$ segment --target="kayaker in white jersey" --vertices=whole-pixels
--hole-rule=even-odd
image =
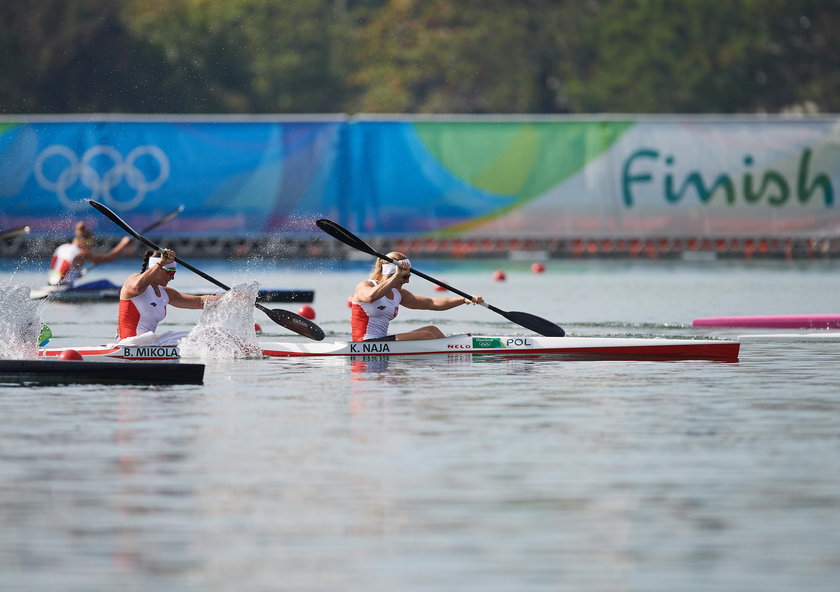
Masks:
[[[167,305],[189,309],[202,309],[209,301],[217,299],[218,295],[197,295],[183,294],[167,285],[175,278],[177,267],[174,251],[169,248],[162,251],[146,251],[140,273],[131,274],[125,281],[120,292],[117,339],[119,345],[174,345],[189,332],[168,332],[160,334],[156,333],[158,325],[166,316]]]
[[[411,309],[426,310],[447,310],[463,304],[483,303],[483,297],[474,295],[472,300],[461,297],[426,297],[414,295],[403,286],[410,280],[410,261],[404,253],[392,252],[387,254],[396,264],[377,258],[371,276],[357,285],[351,300],[351,324],[353,341],[366,341],[371,340],[382,341],[431,339],[444,337],[443,331],[432,325],[426,326],[406,332],[388,335],[389,322],[397,316],[400,306]]]
[[[55,286],[60,285],[70,287],[81,275],[81,271],[85,263],[103,263],[112,261],[124,252],[132,239],[127,236],[122,238],[115,247],[106,253],[98,253],[91,251],[94,238],[92,232],[84,222],[77,222],[75,229],[75,236],[71,241],[58,246],[52,255],[48,275],[48,284]]]

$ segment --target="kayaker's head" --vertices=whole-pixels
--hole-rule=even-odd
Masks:
[[[89,227],[85,223],[80,221],[75,225],[75,235],[73,241],[76,245],[82,248],[90,248],[93,244],[93,234]]]
[[[145,272],[148,268],[153,268],[156,273],[155,279],[157,284],[166,285],[173,279],[177,270],[177,264],[174,260],[175,256],[174,251],[164,248],[163,252],[159,251],[146,251],[144,255],[143,263],[141,267],[141,273]]]
[[[379,282],[399,271],[397,265],[386,260],[377,258],[370,278]],[[398,252],[391,252],[386,255],[395,261],[403,262],[399,268],[403,283],[408,283],[410,276],[410,271],[402,268],[406,263],[410,270],[410,262],[405,254]]]

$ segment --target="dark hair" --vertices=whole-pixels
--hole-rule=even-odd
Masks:
[[[143,261],[141,267],[141,273],[145,272],[148,268],[148,262],[151,257],[162,257],[161,251],[153,250],[147,250],[144,254]]]

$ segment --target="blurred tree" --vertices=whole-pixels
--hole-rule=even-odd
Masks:
[[[839,22],[836,0],[743,0],[732,4],[705,0],[688,0],[678,3],[667,0],[611,0],[589,3],[590,12],[582,22],[582,34],[575,59],[566,64],[572,110],[588,112],[674,112],[696,113],[777,112],[798,103],[812,102],[820,111],[840,108],[837,97],[840,66],[840,42],[836,35],[829,34]]]
[[[6,0],[0,4],[0,111],[10,113],[137,112],[162,113],[294,113],[381,112],[404,113],[713,113],[800,111],[840,111],[840,36],[833,34],[840,24],[837,0],[743,0],[729,4],[713,0],[460,0],[76,0]]]
[[[132,31],[162,50],[179,73],[196,77],[204,94],[221,103],[227,112],[301,112],[306,113],[341,111],[342,67],[339,44],[346,12],[333,0],[287,0],[283,2],[272,0],[133,0],[127,13]]]
[[[358,92],[349,109],[358,111],[439,113],[550,112],[566,109],[546,88],[551,82],[548,71],[559,57],[546,52],[545,41],[549,33],[552,37],[561,36],[572,23],[561,15],[574,2],[543,0],[524,0],[513,3],[503,0],[466,0],[455,3],[445,0],[390,0],[380,7],[356,11],[359,24],[355,32],[352,83]]]
[[[0,111],[15,113],[118,112],[151,112],[175,110],[187,96],[194,96],[194,89],[182,80],[173,80],[170,66],[160,49],[131,35],[121,19],[119,3],[107,0],[43,0],[35,4],[21,0],[4,0],[0,8]],[[221,104],[209,105],[210,110],[218,109]]]

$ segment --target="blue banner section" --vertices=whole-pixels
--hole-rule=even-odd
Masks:
[[[277,232],[316,231],[312,220],[337,200],[341,166],[338,160],[341,122],[266,123],[198,123],[83,122],[77,123],[31,123],[7,126],[0,138],[0,229],[30,223],[34,234],[67,231],[78,218],[89,219],[102,235],[119,234],[118,229],[91,208],[86,200],[91,199],[107,205],[130,223],[142,226],[183,203],[186,211],[166,227],[169,234],[183,236],[251,236]]]

